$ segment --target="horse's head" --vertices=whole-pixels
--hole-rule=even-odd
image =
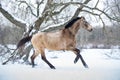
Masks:
[[[67,29],[73,33],[71,34],[76,34],[80,28],[80,27],[84,28],[89,31],[92,31],[92,26],[87,22],[83,16],[81,17],[77,17],[69,22],[65,27],[65,29]]]
[[[80,26],[83,28],[84,28],[89,31],[91,32],[93,29],[91,25],[87,22],[83,16],[82,16],[79,21],[80,22]]]

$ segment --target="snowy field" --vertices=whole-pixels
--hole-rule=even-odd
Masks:
[[[46,50],[47,59],[57,68],[54,70],[50,69],[47,64],[44,63],[40,58],[40,56],[36,58],[35,63],[36,61],[37,66],[34,68],[33,69],[30,65],[18,64],[16,63],[14,64],[0,65],[0,80],[120,80],[120,58],[119,60],[120,55],[117,54],[120,54],[120,50],[116,49],[112,50],[112,51],[109,49],[83,49],[81,53],[84,59],[88,65],[89,67],[89,69],[84,68],[80,60],[75,64],[73,63],[75,56],[72,52],[68,51],[62,52],[64,51],[59,51],[49,52],[49,54]],[[109,52],[112,55],[108,55]]]

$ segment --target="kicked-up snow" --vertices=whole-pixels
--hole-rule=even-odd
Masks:
[[[75,64],[74,63],[75,54],[69,51],[64,51],[66,52],[61,51],[47,52],[46,50],[46,54],[47,58],[56,68],[55,70],[49,68],[49,66],[44,62],[40,59],[40,56],[36,58],[35,63],[38,65],[34,68],[33,68],[29,65],[14,64],[0,65],[0,80],[120,80],[120,61],[117,57],[117,59],[111,58],[105,55],[112,50],[110,49],[83,49],[81,53],[81,54],[88,65],[89,67],[88,69],[84,68],[80,60]],[[115,52],[113,50],[113,54],[116,53],[116,49]],[[120,53],[119,51],[118,49],[118,53]]]

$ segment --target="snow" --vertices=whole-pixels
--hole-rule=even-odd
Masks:
[[[81,52],[81,54],[88,65],[89,67],[88,69],[84,68],[80,60],[75,64],[73,63],[75,56],[72,52],[68,51],[47,51],[46,49],[46,53],[47,59],[57,68],[54,70],[50,69],[47,64],[44,63],[40,58],[40,56],[38,56],[35,60],[35,61],[37,65],[35,68],[33,68],[29,65],[20,64],[16,64],[0,65],[0,80],[120,80],[120,75],[119,77],[120,71],[120,60],[118,59],[109,58],[109,57],[104,54],[107,53],[111,51],[111,49],[83,49]],[[113,50],[113,54],[116,53],[116,50]]]

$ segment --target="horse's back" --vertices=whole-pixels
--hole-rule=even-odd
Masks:
[[[31,42],[35,42],[33,41],[37,42],[36,41],[38,42],[38,38],[39,40],[41,38],[43,33],[39,32],[39,33],[34,34],[31,40]]]

